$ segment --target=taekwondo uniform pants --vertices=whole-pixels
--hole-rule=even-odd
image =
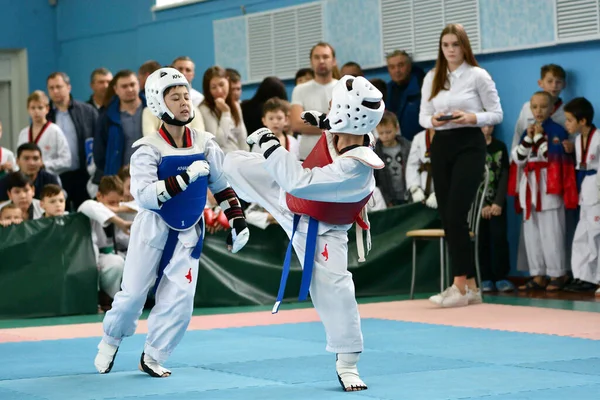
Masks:
[[[600,245],[600,203],[593,205],[581,205],[580,210],[580,219],[576,228],[573,243],[571,261],[573,278],[596,284],[600,281],[600,272],[598,266],[599,259],[598,252]]]
[[[346,353],[363,352],[363,339],[357,303],[355,297],[355,291],[351,273],[347,271],[348,249],[347,230],[322,230],[330,225],[320,222],[317,241],[314,266],[310,289],[311,300],[325,327],[327,343],[326,350],[335,353]],[[224,163],[224,170],[229,182],[240,198],[250,202],[256,202],[274,217],[287,234],[291,238],[293,223],[293,214],[279,204],[280,187],[263,167],[265,160],[261,154],[238,151],[227,153]],[[295,253],[303,264],[306,244],[306,224],[304,216],[295,234],[293,245]]]
[[[123,338],[134,334],[149,291],[155,284],[159,264],[168,233],[168,228],[157,214],[144,210],[137,215],[132,225],[129,247],[124,269],[121,291],[116,294],[111,309],[107,312],[103,322],[104,334],[103,340],[109,344],[118,346]],[[150,313],[148,320],[148,332],[144,352],[161,364],[165,361],[182,339],[191,319],[198,271],[198,260],[190,256],[198,241],[200,226],[196,226],[179,233],[173,256],[166,267],[157,289],[155,298],[156,302]]]
[[[564,205],[556,209],[544,210],[539,212],[532,210],[530,218],[524,221],[524,227],[523,227],[526,252],[531,276],[548,276],[555,278],[565,275],[567,271],[566,265],[565,242],[565,212]]]

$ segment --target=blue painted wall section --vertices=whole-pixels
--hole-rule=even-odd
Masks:
[[[527,46],[549,43],[555,41],[555,12],[554,8],[555,0],[479,0],[482,50],[505,49],[510,47]]]
[[[380,0],[330,0],[324,3],[325,25],[324,37],[326,41],[333,44],[338,58],[343,61],[340,66],[347,61],[356,61],[362,65],[369,66],[381,65],[383,58],[381,43]]]

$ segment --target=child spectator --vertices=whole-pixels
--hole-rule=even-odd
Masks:
[[[9,200],[0,204],[0,209],[10,203],[14,204],[21,209],[23,218],[23,220],[29,220],[38,219],[43,216],[43,209],[41,208],[39,200],[34,199],[34,187],[30,178],[21,171],[17,171],[6,176],[3,181]]]
[[[564,107],[566,122],[566,128],[569,134],[574,135],[578,134],[575,142],[576,164],[576,178],[579,195],[580,217],[575,232],[571,255],[571,263],[574,281],[566,287],[564,291],[577,292],[586,292],[595,291],[600,277],[598,252],[600,247],[600,203],[597,183],[600,158],[600,135],[593,124],[594,110],[592,105],[587,99],[580,97],[572,100]]]
[[[115,226],[128,233],[132,223],[117,216],[111,209],[118,207],[123,195],[123,184],[117,176],[103,176],[98,187],[97,200],[87,200],[79,207],[78,211],[84,214],[91,220],[92,232],[92,239],[97,257],[97,265],[99,273],[99,286],[107,295],[113,298],[120,288],[124,264],[124,257],[117,253]]]
[[[23,221],[21,209],[14,204],[10,203],[0,209],[0,226],[6,227],[10,225],[14,225],[19,224]]]
[[[47,120],[46,116],[50,110],[49,105],[49,100],[45,93],[40,90],[36,90],[27,98],[27,110],[30,116],[32,122],[30,126],[23,129],[20,133],[18,139],[18,145],[29,142],[37,144],[42,150],[42,157],[44,166],[48,171],[57,175],[68,170],[71,166],[71,152],[65,135],[59,126]]]
[[[551,102],[550,115],[553,121],[564,127],[565,125],[565,114],[562,100],[560,94],[566,85],[566,72],[561,66],[554,64],[549,64],[541,67],[541,79],[537,81],[540,89],[548,93],[551,97]],[[516,124],[511,149],[512,151],[520,142],[523,132],[533,123],[535,119],[531,110],[530,101],[526,101],[523,106]]]
[[[556,292],[563,288],[568,278],[566,274],[567,270],[565,250],[565,207],[570,209],[577,207],[577,194],[573,161],[566,153],[562,143],[567,139],[567,133],[563,127],[552,120],[550,116],[552,109],[552,97],[549,93],[540,91],[533,95],[530,102],[535,124],[529,126],[523,134],[518,146],[514,148],[511,155],[513,160],[519,168],[516,174],[511,173],[509,180],[509,194],[517,195],[514,189],[518,187],[519,207],[525,211],[524,220],[524,239],[530,273],[533,278],[518,289],[522,290],[543,289],[550,292]],[[549,283],[545,275],[550,277]]]
[[[407,197],[405,171],[405,167],[411,147],[411,142],[402,137],[399,124],[396,115],[390,111],[385,111],[381,120],[376,129],[379,136],[375,146],[375,153],[385,162],[385,167],[380,170],[375,170],[375,174],[376,184],[380,189],[388,207],[406,203]]]
[[[117,175],[123,183],[123,198],[118,208],[111,210],[114,212],[121,218],[126,221],[133,221],[138,211],[138,207],[130,191],[130,185],[131,181],[130,174],[130,167],[128,163],[120,169]],[[116,237],[116,244],[118,253],[126,255],[129,242],[129,234],[121,229],[115,231]]]
[[[287,134],[284,130],[288,121],[288,113],[289,109],[285,101],[275,97],[273,97],[264,103],[262,113],[262,124],[273,132],[278,139],[281,145],[288,151],[294,155],[299,159],[299,141],[291,135]],[[261,146],[253,145],[252,151],[262,154]]]
[[[314,71],[310,68],[301,68],[296,72],[295,79],[295,86],[296,86],[314,79]]]
[[[434,190],[433,180],[431,172],[430,150],[430,146],[435,134],[435,129],[428,129],[418,133],[414,138],[411,147],[406,166],[406,185],[411,195],[413,203],[424,202],[429,208],[437,208],[437,203]]]
[[[482,217],[479,227],[479,253],[482,281],[482,289],[485,293],[497,290],[501,292],[515,291],[514,285],[506,279],[510,271],[508,242],[507,237],[507,222],[505,208],[505,202],[508,182],[509,170],[508,152],[505,144],[493,137],[494,126],[490,125],[481,128],[487,143],[487,150],[486,163],[489,173],[489,178],[487,190],[484,195],[484,204],[482,210]]]
[[[47,184],[42,190],[40,197],[40,205],[44,212],[44,217],[52,217],[61,216],[65,215],[66,200],[62,189],[60,186],[53,184]]]
[[[4,177],[5,175],[18,169],[16,165],[16,160],[13,152],[1,146],[0,147],[0,178]],[[2,137],[3,130],[2,128],[2,124],[0,121],[0,140]]]

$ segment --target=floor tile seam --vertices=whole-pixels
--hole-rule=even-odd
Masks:
[[[263,380],[267,382],[272,382],[276,384],[284,385],[295,384],[304,384],[302,383],[291,383],[275,379],[265,378],[257,378],[256,376],[252,376],[237,372],[233,372],[219,369],[215,368],[209,368],[205,366],[197,366],[191,368],[201,369],[212,372],[216,372],[235,376],[242,377],[250,379],[259,379]],[[314,381],[317,382],[325,382],[326,380],[321,381]],[[261,385],[256,385],[259,386]]]
[[[513,366],[519,368],[531,370],[543,371],[550,372],[555,372],[568,374],[584,376],[589,377],[598,377],[600,380],[600,375],[598,374],[594,374],[582,372],[568,371],[554,369],[539,367],[528,366],[524,365],[515,364],[511,366]],[[570,360],[563,360],[566,361],[572,361]],[[599,383],[595,383],[600,385],[600,381]],[[577,360],[578,359],[574,359],[573,361]]]

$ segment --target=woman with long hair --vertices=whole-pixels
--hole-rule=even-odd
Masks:
[[[248,144],[246,143],[247,133],[243,120],[240,106],[232,97],[229,88],[229,81],[227,75],[226,70],[218,66],[213,66],[206,70],[203,77],[203,93],[205,98],[199,107],[200,112],[203,118],[206,130],[214,135],[218,144],[225,153],[235,150],[249,150]]]
[[[264,126],[262,122],[263,106],[267,100],[275,97],[287,101],[288,98],[285,86],[279,78],[275,77],[267,77],[261,82],[254,95],[251,99],[242,101],[241,106],[243,114],[243,118],[247,131],[252,132],[263,127]]]
[[[495,84],[488,73],[479,66],[473,54],[468,36],[461,24],[448,24],[440,34],[438,55],[435,68],[426,75],[422,88],[422,96],[419,120],[421,127],[435,129],[436,133],[430,147],[432,170],[436,199],[448,247],[454,280],[452,285],[441,293],[430,298],[432,302],[443,307],[454,307],[481,303],[481,296],[475,280],[475,259],[467,219],[468,213],[484,174],[486,154],[486,143],[480,127],[488,125],[496,125],[502,122],[503,113]]]

